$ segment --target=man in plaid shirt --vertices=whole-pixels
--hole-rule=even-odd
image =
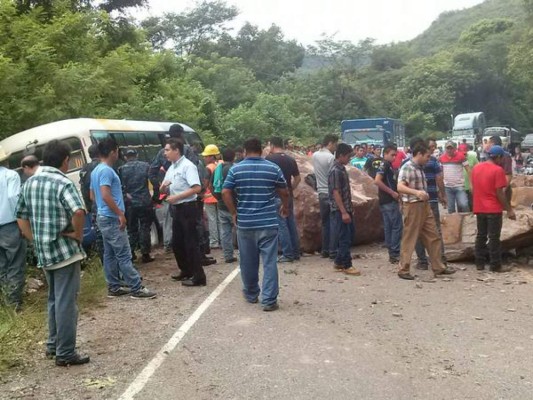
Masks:
[[[39,173],[30,178],[23,187],[17,208],[17,221],[23,234],[29,241],[33,241],[38,261],[38,266],[44,270],[48,284],[48,317],[49,333],[46,354],[50,359],[56,356],[56,365],[63,366],[84,364],[90,361],[89,356],[83,356],[75,351],[78,311],[76,301],[80,286],[80,261],[86,257],[81,245],[85,214],[83,201],[74,184],[65,174],[68,170],[70,154],[70,148],[64,143],[55,140],[48,143],[43,152],[43,166]]]
[[[442,244],[437,230],[433,213],[429,204],[429,195],[427,191],[427,183],[423,169],[431,154],[425,144],[419,143],[412,150],[412,158],[403,165],[399,173],[398,182],[398,192],[402,194],[403,208],[403,223],[404,223],[401,246],[399,277],[403,279],[413,280],[414,276],[410,274],[410,267],[411,259],[417,240],[421,240],[428,252],[431,266],[435,276],[454,274],[455,270],[444,265],[441,258],[441,248]]]

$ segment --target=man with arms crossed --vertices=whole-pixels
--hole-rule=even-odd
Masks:
[[[76,352],[76,341],[78,310],[76,302],[80,286],[81,260],[86,257],[81,245],[85,215],[83,201],[74,184],[65,174],[69,169],[70,147],[55,139],[46,145],[43,151],[43,164],[39,173],[28,179],[22,190],[17,209],[17,220],[22,233],[29,241],[33,241],[39,267],[43,269],[48,283],[48,321],[49,333],[47,344],[46,356],[50,358],[56,357],[55,364],[59,366],[77,365],[88,363],[91,359]]]
[[[223,199],[229,210],[236,220],[240,259],[241,278],[243,283],[243,293],[246,300],[251,303],[256,303],[261,291],[258,283],[259,257],[262,256],[264,273],[262,287],[262,303],[264,311],[273,311],[278,309],[277,299],[279,288],[277,262],[278,236],[278,227],[276,193],[282,201],[281,215],[287,218],[288,198],[288,192],[287,185],[280,168],[275,164],[266,160],[261,157],[262,151],[261,141],[256,138],[250,138],[244,143],[245,159],[231,168],[224,183],[222,194]],[[234,191],[237,192],[238,204],[236,208],[234,201]]]

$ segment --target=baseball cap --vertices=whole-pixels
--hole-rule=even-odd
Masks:
[[[134,149],[127,149],[125,153],[126,156],[130,156],[137,155],[137,151]]]
[[[446,141],[446,146],[444,147],[448,148],[451,147],[456,148],[457,146],[455,142],[453,141],[448,141],[447,143]]]
[[[488,151],[489,156],[504,156],[505,154],[505,152],[502,147],[497,145],[493,145]]]

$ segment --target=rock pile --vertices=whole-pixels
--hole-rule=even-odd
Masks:
[[[350,177],[355,220],[355,233],[354,244],[361,244],[370,243],[383,240],[383,228],[378,199],[378,190],[373,181],[368,175],[354,168],[347,166]],[[296,159],[302,178],[302,182],[294,192],[295,204],[295,215],[300,235],[301,249],[307,253],[312,253],[321,249],[321,222],[317,192],[304,182],[306,176],[314,172],[311,157],[297,154],[292,154]]]

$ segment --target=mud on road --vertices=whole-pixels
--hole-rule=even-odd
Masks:
[[[417,281],[411,282],[398,279],[382,246],[354,247],[355,263],[363,272],[362,277],[348,277],[333,271],[331,264],[317,256],[307,256],[297,263],[280,265],[280,311],[264,313],[259,306],[245,303],[240,292],[240,277],[236,277],[189,331],[135,398],[140,399],[319,399],[328,397],[332,399],[484,399],[493,398],[530,399],[533,388],[533,273],[527,266],[502,275],[476,271],[472,264],[454,264],[460,270],[450,278],[432,280],[429,272],[422,271]],[[103,306],[81,314],[78,331],[80,350],[91,355],[91,364],[59,369],[39,351],[34,354],[30,368],[1,377],[0,399],[117,399],[174,333],[236,266],[224,264],[207,267],[208,287],[185,288],[169,279],[176,265],[169,255],[158,253],[156,262],[141,267],[146,285],[158,291],[158,299],[141,301],[128,298],[106,299]]]

